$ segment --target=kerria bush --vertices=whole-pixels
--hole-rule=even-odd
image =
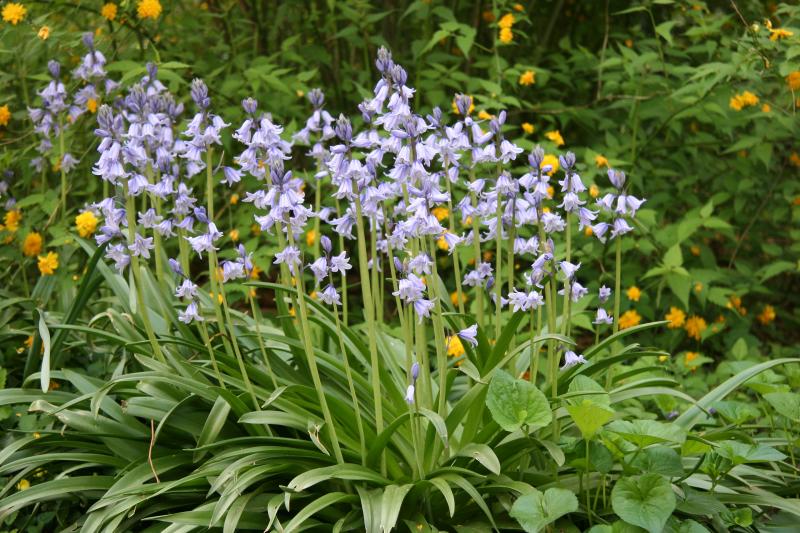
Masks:
[[[793,523],[800,514],[795,456],[798,397],[772,369],[799,359],[775,359],[749,366],[695,399],[656,361],[669,353],[630,341],[633,336],[668,322],[639,323],[621,316],[621,280],[643,199],[621,170],[608,170],[607,182],[587,188],[579,173],[583,164],[570,152],[556,156],[536,147],[527,154],[504,136],[506,112],[476,120],[471,96],[456,94],[450,115],[437,108],[424,117],[415,113],[406,71],[382,48],[375,63],[381,76],[371,97],[359,105],[362,127],[326,111],[322,90],[309,92],[312,115],[291,139],[254,98],[241,102],[247,118],[237,129],[216,113],[204,82],[194,80],[186,106],[160,82],[156,67],[97,112],[98,159],[92,169],[110,195],[86,208],[98,221],[94,243],[77,237],[85,270],[73,302],[60,314],[37,309],[26,384],[41,386],[0,391],[0,405],[25,406],[36,418],[35,431],[17,432],[0,455],[0,511],[5,523],[23,529],[32,523],[87,531],[242,529],[286,531],[491,530],[704,531]],[[252,212],[257,230],[246,242],[224,232],[234,208]],[[219,205],[224,185],[242,191],[241,205]],[[102,378],[82,369],[88,362],[106,367]],[[49,513],[35,518],[27,513],[31,504]],[[236,141],[234,158],[219,147]],[[51,391],[51,379],[70,386]]]

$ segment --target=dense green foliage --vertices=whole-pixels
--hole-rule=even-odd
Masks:
[[[0,531],[236,531],[491,531],[495,530],[624,532],[789,531],[800,521],[799,439],[800,339],[800,153],[800,7],[789,3],[672,1],[390,2],[139,1],[119,2],[0,3],[0,214]],[[382,45],[407,72],[411,111],[431,124],[465,123],[455,94],[470,95],[476,126],[525,150],[512,161],[482,163],[465,150],[457,179],[438,184],[453,196],[423,208],[452,234],[487,231],[486,242],[461,244],[451,256],[443,236],[416,236],[400,251],[379,244],[393,223],[363,214],[367,196],[333,197],[340,185],[331,178],[329,149],[343,141],[338,113],[351,117],[354,133],[372,129],[418,155],[411,138],[365,121],[358,107],[388,75],[375,65]],[[185,109],[172,126],[175,138],[188,139],[200,78],[206,83],[212,112],[227,122],[218,145],[203,146],[202,170],[193,177],[183,151],[174,166],[221,232],[216,249],[192,256],[185,235],[201,235],[207,222],[163,241],[140,217],[149,208],[165,216],[172,201],[97,177],[105,112],[135,123],[130,97],[157,78]],[[249,174],[226,186],[228,168],[242,166],[243,141],[231,134],[256,113],[241,106],[248,96],[284,130],[286,169],[302,180],[307,208],[353,215],[353,240],[336,235],[335,224],[312,217],[297,233],[254,223],[265,211],[246,201],[250,193],[273,186],[275,177]],[[532,255],[514,251],[514,237],[543,237],[543,213],[560,211],[564,192],[557,182],[577,171],[588,189],[580,195],[593,210],[604,195],[626,193],[648,201],[626,219],[633,232],[604,241],[566,215],[567,233],[554,231],[555,251],[540,239]],[[462,217],[456,202],[488,201],[502,174],[551,176],[553,190],[534,210],[539,221],[514,226],[495,241],[489,214]],[[354,267],[334,283],[344,302],[326,306],[315,272],[273,263],[277,253],[296,243],[307,266],[324,254],[323,233]],[[116,237],[133,246],[137,230],[156,239],[152,250],[119,271],[107,254],[114,244],[95,241],[106,222],[97,203],[109,196],[131,216]],[[528,312],[492,306],[492,298],[523,287],[533,259],[553,250],[542,292],[547,303]],[[421,252],[434,258],[424,277],[432,315],[418,326],[414,306],[392,294]],[[47,136],[32,109],[42,108],[50,80],[63,81],[72,108],[59,111]],[[105,58],[110,90],[76,73],[87,52],[85,31]],[[307,97],[322,87],[332,132],[297,137],[313,110]],[[561,260],[581,265],[578,278],[590,293],[574,302],[555,293],[577,282],[557,269]],[[185,320],[186,301],[174,296],[184,274],[201,287],[192,299],[204,320]],[[476,260],[495,267],[493,286],[461,286]],[[240,243],[252,257],[243,279],[221,279],[220,264],[250,260],[236,252]],[[614,288],[606,310],[617,319],[613,327],[595,323],[599,287]],[[386,220],[405,214],[409,191],[385,201]],[[389,184],[396,154],[389,150],[374,178]],[[166,169],[150,162],[140,168],[146,184],[158,183]],[[610,168],[628,173],[625,190],[609,184]],[[422,173],[445,173],[453,162],[434,159]],[[367,161],[364,145],[346,150],[355,162]],[[456,333],[477,323],[475,345]],[[587,362],[560,365],[573,350]],[[308,149],[318,141],[327,153],[322,160]],[[167,258],[176,258],[183,274],[172,274]],[[480,195],[471,188],[478,177],[488,184]],[[545,164],[528,164],[540,146]],[[284,168],[265,157],[257,167]],[[491,129],[506,111],[500,134]]]

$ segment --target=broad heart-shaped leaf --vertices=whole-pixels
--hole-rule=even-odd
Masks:
[[[577,405],[586,401],[607,407],[610,406],[610,395],[601,385],[594,380],[586,376],[580,374],[571,379],[568,389],[569,396],[574,396],[566,401],[570,404]]]
[[[777,450],[768,446],[757,444],[749,444],[742,442],[730,440],[720,443],[715,450],[717,454],[729,460],[735,465],[750,463],[780,461],[786,458],[784,454]]]
[[[680,456],[676,451],[665,446],[654,446],[644,450],[644,452],[638,455],[631,465],[643,472],[656,473],[669,477],[677,477],[682,476],[684,472]]]
[[[681,427],[671,424],[650,420],[638,420],[628,421],[618,420],[608,425],[607,430],[618,434],[626,440],[642,448],[658,443],[669,442],[681,444],[686,440],[686,433]]]
[[[586,398],[580,405],[568,405],[566,408],[570,416],[578,427],[584,439],[589,440],[594,437],[598,430],[613,417],[614,412],[610,409],[594,403]]]
[[[612,507],[615,513],[626,522],[643,528],[652,533],[661,533],[676,504],[676,498],[668,480],[659,474],[649,473],[635,478],[623,478],[618,480],[612,491],[611,498]]]
[[[543,493],[537,490],[524,495],[517,499],[514,503],[509,514],[518,521],[527,533],[537,533],[549,524],[566,514],[577,511],[578,507],[578,501],[574,493],[570,490],[558,488],[549,488]]]
[[[547,399],[541,391],[528,381],[516,379],[506,372],[498,369],[494,373],[488,391],[486,402],[494,420],[506,431],[512,432],[526,425],[530,428],[544,427],[552,421],[552,413]]]
[[[800,394],[785,392],[764,393],[764,397],[778,413],[794,422],[800,422]]]

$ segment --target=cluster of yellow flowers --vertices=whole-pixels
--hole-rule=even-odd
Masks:
[[[766,20],[764,24],[770,33],[769,39],[772,41],[776,41],[793,36],[793,32],[780,28],[776,29],[772,27],[772,23],[770,20]]]
[[[525,86],[529,86],[535,84],[535,77],[536,73],[531,70],[526,70],[520,75],[519,80],[519,84]]]
[[[103,5],[101,9],[101,16],[109,21],[115,20],[117,14],[118,8],[116,4],[110,2]]]
[[[11,118],[11,114],[9,108],[7,104],[0,106],[0,126],[7,126]]]
[[[159,0],[140,0],[137,5],[137,16],[141,19],[147,19],[149,18],[154,20],[158,18],[163,10]]]
[[[744,91],[743,93],[737,94],[730,98],[729,106],[736,111],[741,111],[744,107],[754,106],[759,103],[759,99],[756,95],[749,91]]]
[[[513,40],[513,34],[512,27],[516,21],[514,15],[509,13],[502,17],[498,22],[498,27],[500,28],[499,37],[500,42],[504,44],[510,44]]]
[[[91,236],[95,231],[97,226],[98,220],[92,211],[85,211],[76,216],[75,221],[76,228],[80,237],[85,238]]]
[[[693,315],[687,319],[684,327],[689,337],[699,341],[703,332],[707,329],[707,323],[705,319],[697,315]]]
[[[757,316],[757,320],[763,325],[767,325],[776,319],[776,313],[774,307],[770,305],[766,305],[763,309],[761,313]]]

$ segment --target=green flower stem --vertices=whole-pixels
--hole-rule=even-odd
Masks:
[[[219,384],[222,389],[226,389],[226,386],[219,370],[218,364],[215,356],[208,331],[208,329],[205,321],[201,321],[199,329],[204,343],[206,346],[212,365],[213,370]]]
[[[341,278],[341,290],[343,307],[342,305],[342,322],[346,328],[348,325],[348,286],[346,272],[343,272]],[[345,241],[343,235],[339,234],[338,241],[340,250],[345,250]],[[335,202],[337,214],[341,215],[340,203],[337,198]]]
[[[247,290],[249,303],[250,303],[251,309],[260,351],[268,373],[272,382],[274,389],[277,389],[277,381],[272,369],[266,349],[265,343],[259,326],[261,321],[261,315],[260,310],[256,304],[255,299],[251,292],[256,290],[252,288]]]
[[[479,223],[477,215],[472,217],[473,243],[474,254],[473,252],[474,267],[476,268],[482,259],[481,252]],[[480,328],[484,329],[484,313],[483,292],[482,287],[478,286],[476,292],[477,322]],[[471,198],[471,204],[473,208],[477,207],[477,197],[474,192],[470,192]],[[471,183],[475,181],[474,169],[470,174]]]
[[[307,309],[301,281],[301,275],[299,272],[296,277],[298,282],[295,285],[297,302],[299,309],[299,313],[302,337],[310,372],[318,398],[325,422],[333,448],[334,456],[339,464],[343,464],[344,462],[335,426],[330,411],[319,373],[311,335],[310,325],[308,322],[308,313]],[[287,228],[288,241],[290,246],[294,246],[294,238],[291,228]],[[281,229],[278,227],[278,233],[281,234]]]
[[[496,231],[495,246],[495,278],[494,282],[495,296],[495,343],[499,340],[501,329],[501,314],[502,308],[501,304],[502,284],[502,203],[499,194],[497,198],[496,217],[497,221],[495,231]]]
[[[441,301],[442,296],[439,292],[439,279],[436,261],[434,259],[432,266],[432,275],[428,282],[427,286],[434,304],[433,322],[434,338],[436,345],[437,367],[439,375],[439,393],[438,414],[445,419],[447,413],[446,390],[446,382],[448,367],[445,349],[444,328],[442,316]],[[435,258],[435,244],[432,238],[428,238],[431,257]]]
[[[359,435],[360,453],[362,460],[362,466],[366,466],[367,451],[366,444],[365,435],[360,407],[353,380],[352,373],[346,348],[344,344],[344,335],[339,318],[338,306],[334,305],[333,313],[335,317],[337,332],[337,336],[339,340],[339,346],[342,356],[347,381],[349,390],[353,404],[354,414]]]
[[[64,169],[63,164],[64,156],[66,152],[65,145],[64,124],[63,117],[59,117],[59,139],[60,161],[59,165],[61,185],[61,210],[63,215],[66,216],[67,210],[67,187],[66,172]]]
[[[367,263],[366,236],[364,226],[362,208],[357,183],[353,179],[353,190],[356,191],[355,196],[357,234],[359,263],[364,313],[367,322],[371,372],[371,384],[373,391],[373,398],[375,406],[376,428],[376,433],[380,434],[383,430],[383,419],[382,396],[380,376],[380,362],[377,350],[377,328],[375,322],[374,310],[368,265]],[[385,456],[382,452],[382,474],[386,472]]]
[[[135,292],[137,300],[137,308],[139,309],[143,324],[154,354],[157,360],[163,363],[167,362],[166,361],[159,344],[155,336],[146,306],[144,301],[142,284],[138,256],[130,254],[130,267],[133,274],[133,281],[135,285]],[[135,204],[134,197],[128,193],[126,184],[126,215],[128,223],[128,241],[129,245],[134,244],[136,232],[135,211]]]
[[[457,307],[460,314],[465,315],[463,296],[460,259],[456,250],[452,255],[457,297]],[[448,197],[448,213],[449,231],[455,231],[455,221],[453,212],[452,197],[452,189],[450,181],[448,177],[448,169],[449,165],[445,163],[444,170],[445,182],[447,187]]]
[[[619,330],[619,322],[621,282],[621,236],[617,236],[616,239],[615,279],[614,302],[613,333],[617,333]]]
[[[571,297],[572,285],[571,280],[565,280],[562,317],[561,331],[562,335],[569,335],[569,327],[571,307]],[[566,253],[565,258],[566,262],[571,262],[571,215],[568,211],[565,218],[566,220]]]

